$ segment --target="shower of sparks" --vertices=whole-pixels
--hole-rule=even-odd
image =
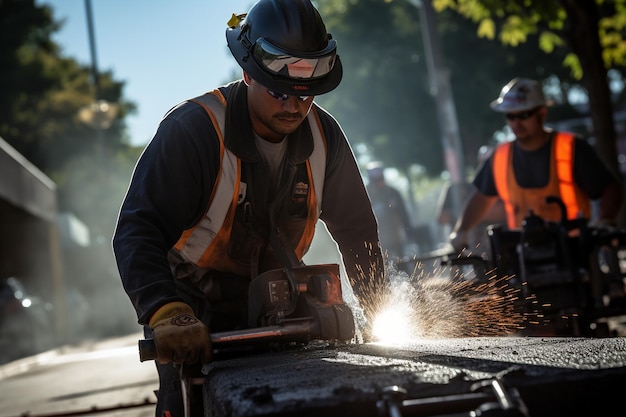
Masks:
[[[381,300],[381,306],[376,314],[372,327],[372,335],[377,340],[389,343],[403,342],[413,339],[417,336],[414,324],[416,319],[412,300],[415,298],[414,289],[409,282],[399,282],[395,285],[391,286],[385,298]]]
[[[419,338],[442,338],[514,335],[530,323],[528,316],[516,311],[515,304],[519,299],[519,289],[509,285],[509,277],[499,277],[491,270],[483,277],[474,276],[473,268],[465,266],[425,268],[421,263],[417,263],[411,274],[398,270],[391,262],[387,261],[385,289],[378,288],[368,291],[368,297],[361,299],[361,305],[366,315],[374,318],[370,330],[374,340],[394,343]],[[360,283],[369,281],[361,277]]]

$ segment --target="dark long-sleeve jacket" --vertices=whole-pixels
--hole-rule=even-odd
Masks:
[[[169,302],[182,300],[177,290],[167,257],[168,252],[184,231],[195,225],[205,213],[217,176],[220,162],[219,141],[211,120],[203,108],[194,102],[184,102],[171,110],[161,122],[154,137],[145,149],[136,165],[127,193],[121,207],[113,240],[113,248],[123,285],[137,312],[139,323],[145,324],[159,307]],[[315,104],[327,142],[325,179],[320,217],[337,243],[350,281],[357,296],[379,287],[384,278],[382,254],[379,247],[376,221],[355,158],[340,126],[332,116]],[[247,149],[257,153],[245,102],[238,110],[241,114],[237,124],[239,131],[233,143],[225,143],[229,149]],[[229,104],[234,87],[242,88],[241,81],[220,88]]]

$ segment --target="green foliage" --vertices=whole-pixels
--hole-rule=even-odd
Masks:
[[[522,2],[515,0],[433,0],[433,7],[440,12],[449,9],[455,11],[478,24],[477,34],[492,39],[498,38],[503,44],[515,46],[528,41],[528,35],[539,34],[539,46],[545,53],[552,53],[556,47],[566,46],[563,39],[568,19],[571,25],[582,25],[578,21],[585,16],[568,16],[562,1],[526,0]],[[602,55],[606,68],[625,65],[626,61],[626,42],[624,38],[626,23],[626,8],[624,0],[609,1],[597,0],[586,0],[574,3],[571,7],[584,14],[583,3],[596,1],[602,18],[598,21],[600,41],[603,49]],[[583,75],[579,60],[570,58],[563,61],[574,77],[581,79]]]
[[[482,38],[483,37],[491,40],[495,38],[495,34],[496,30],[495,23],[492,19],[484,19],[480,21],[479,26],[477,32],[478,36]]]
[[[554,33],[546,31],[540,34],[539,39],[539,45],[540,49],[549,54],[550,53],[554,52],[556,47],[561,47],[565,44],[562,39]]]
[[[568,53],[563,62],[565,66],[570,67],[572,76],[576,79],[581,79],[583,75],[582,68],[579,60],[577,55],[573,53]]]
[[[626,8],[623,2],[617,2],[615,6],[616,10],[616,15],[603,17],[599,22],[600,39],[603,50],[603,60],[610,66],[625,66],[626,62],[626,41],[623,36],[626,25]]]

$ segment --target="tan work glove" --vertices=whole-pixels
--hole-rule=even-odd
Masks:
[[[210,335],[207,326],[195,317],[192,307],[182,302],[171,302],[158,309],[149,322],[149,326],[152,330],[157,353],[157,361],[164,363],[170,362],[191,364],[200,362],[207,363],[212,360],[212,351]]]

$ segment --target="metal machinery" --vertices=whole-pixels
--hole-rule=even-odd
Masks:
[[[279,343],[306,343],[312,340],[343,341],[350,341],[355,336],[355,325],[352,312],[342,299],[339,272],[339,265],[335,264],[304,266],[268,271],[255,278],[251,283],[249,289],[249,329],[211,333],[211,339],[214,349],[219,350],[236,349],[253,345]],[[155,360],[157,356],[153,339],[139,340],[140,360]]]
[[[563,219],[559,222],[548,222],[530,212],[525,219],[521,230],[506,230],[500,225],[489,226],[487,230],[491,247],[488,257],[471,256],[466,258],[446,256],[442,263],[450,265],[472,265],[477,272],[473,275],[478,283],[491,279],[505,280],[508,284],[506,289],[518,291],[515,309],[526,317],[527,324],[520,334],[525,335],[605,337],[612,336],[609,327],[609,320],[626,315],[626,231],[615,229],[589,226],[587,219],[567,220],[563,203],[558,199],[550,197],[546,201],[560,206]]]

